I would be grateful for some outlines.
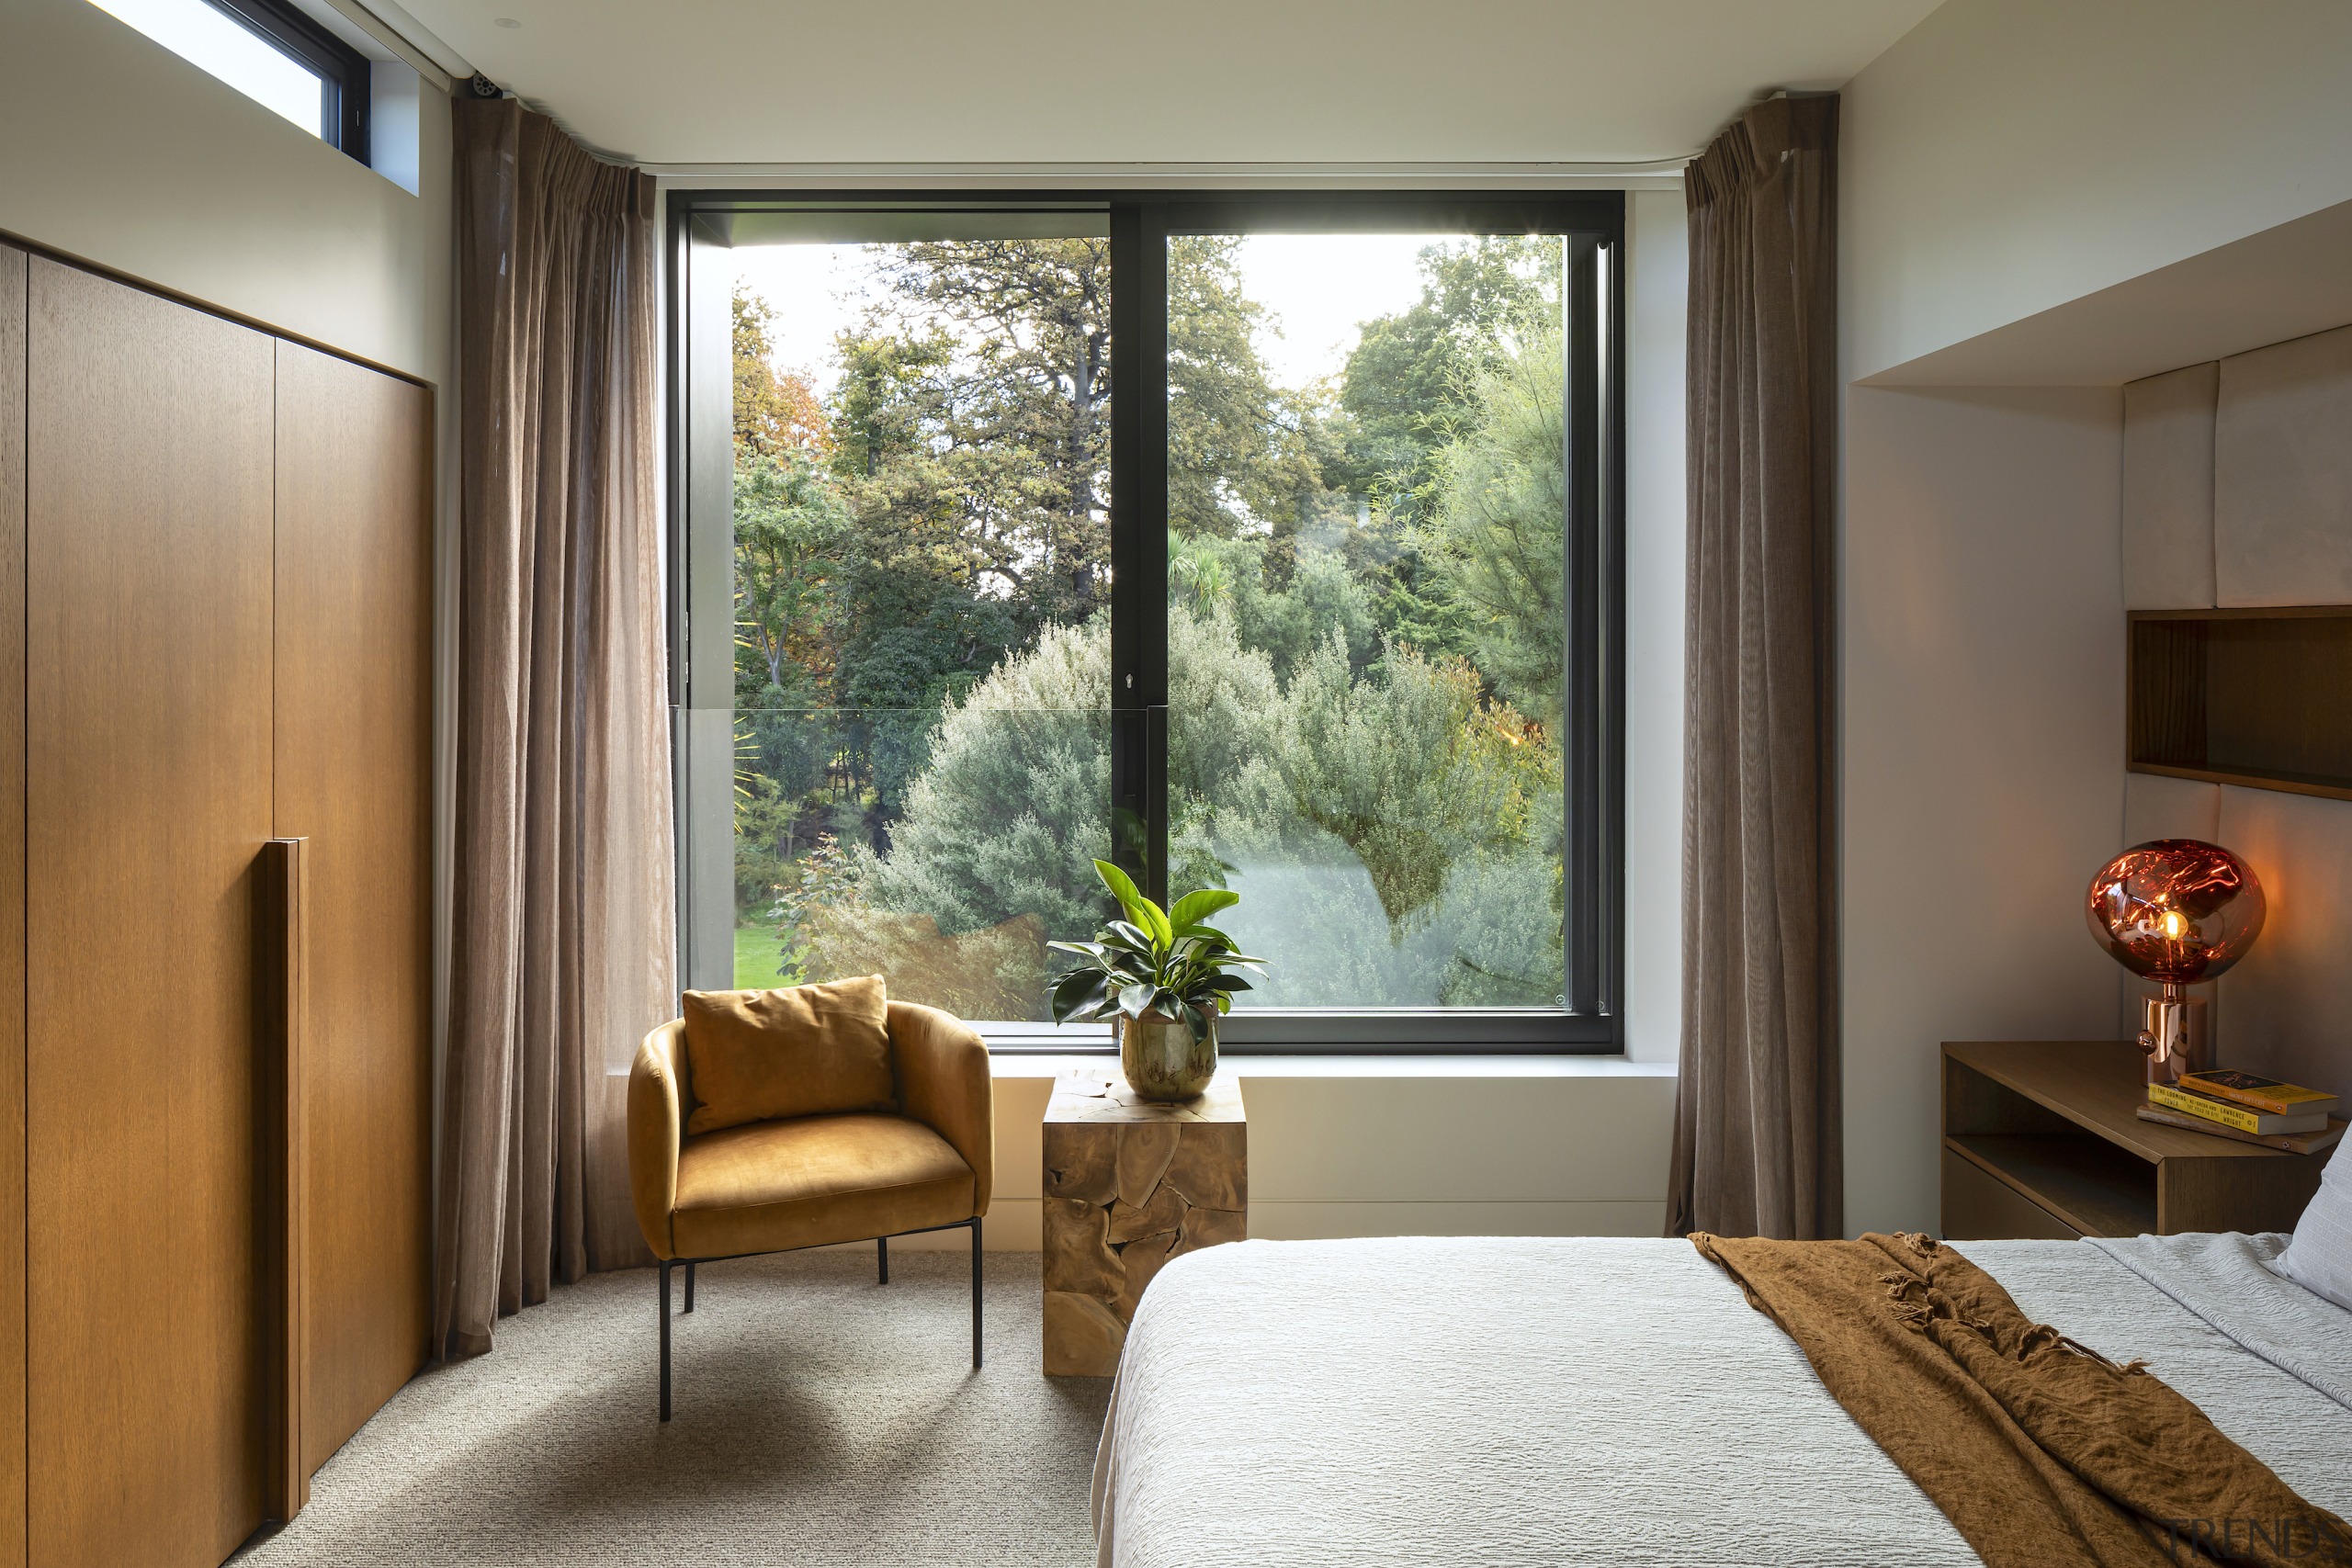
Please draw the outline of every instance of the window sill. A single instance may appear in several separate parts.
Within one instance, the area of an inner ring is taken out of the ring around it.
[[[1675,1062],[1630,1061],[1623,1055],[1567,1055],[1417,1054],[1279,1055],[1272,1054],[1225,1055],[1220,1067],[1240,1078],[1357,1078],[1382,1077],[1473,1078],[1668,1077],[1676,1075]],[[1105,1053],[1062,1055],[991,1053],[990,1074],[996,1079],[1056,1078],[1068,1070],[1116,1071],[1115,1059]]]
[[[1404,1056],[1623,1055],[1615,1020],[1546,1010],[1502,1009],[1250,1009],[1235,1011],[1219,1021],[1220,1051],[1229,1056],[1333,1055],[1351,1057],[1390,1053]],[[1111,1055],[1111,1033],[1107,1021],[1064,1023],[971,1021],[995,1055]]]

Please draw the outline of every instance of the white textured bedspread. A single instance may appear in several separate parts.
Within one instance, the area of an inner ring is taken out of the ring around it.
[[[1245,1242],[1181,1257],[1153,1280],[1128,1339],[1096,1466],[1094,1513],[1103,1568],[1298,1568],[1311,1564],[1453,1564],[1804,1568],[1941,1568],[1978,1562],[1942,1515],[1830,1398],[1793,1344],[1685,1240],[1396,1238],[1331,1242]],[[2352,1410],[2241,1348],[2129,1268],[2079,1242],[1978,1242],[1959,1248],[2002,1281],[2024,1312],[2117,1359],[2141,1358],[2312,1503],[2352,1516]]]

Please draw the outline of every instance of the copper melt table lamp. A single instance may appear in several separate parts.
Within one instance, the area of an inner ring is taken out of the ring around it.
[[[2159,995],[2143,998],[2139,1043],[2147,1059],[2148,1082],[2176,1082],[2183,1072],[2211,1067],[2210,1045],[2191,1025],[2186,986],[2218,977],[2248,951],[2264,925],[2267,899],[2250,867],[2225,848],[2191,839],[2160,839],[2134,846],[2109,862],[2091,879],[2086,909],[2094,936],[2126,969],[2159,984]]]

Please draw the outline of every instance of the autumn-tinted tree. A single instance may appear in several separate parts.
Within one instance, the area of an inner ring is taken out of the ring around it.
[[[771,361],[774,312],[768,302],[739,287],[731,297],[733,440],[737,452],[765,457],[797,449],[821,457],[831,454],[831,434],[819,395],[799,374],[777,372]]]

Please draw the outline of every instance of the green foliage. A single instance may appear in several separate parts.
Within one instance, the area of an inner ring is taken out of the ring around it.
[[[1556,237],[1486,237],[1455,246],[1431,246],[1421,254],[1422,298],[1407,310],[1366,322],[1341,377],[1338,400],[1339,453],[1323,465],[1327,482],[1371,499],[1378,509],[1378,625],[1392,637],[1434,657],[1471,652],[1476,612],[1461,604],[1448,573],[1421,557],[1417,532],[1433,512],[1443,479],[1440,459],[1448,446],[1476,422],[1477,380],[1538,336],[1557,341],[1564,250]]]
[[[1084,929],[1101,908],[1091,863],[1110,853],[1107,618],[1082,626],[1048,627],[1030,649],[1007,660],[961,700],[934,712],[926,747],[929,763],[913,783],[887,854],[865,853],[858,859],[865,897],[881,908],[929,914],[949,933],[992,926],[1027,913],[1040,917],[1048,930]]]
[[[1139,891],[1125,872],[1100,859],[1093,867],[1127,918],[1100,928],[1091,942],[1054,942],[1048,945],[1081,960],[1056,986],[1050,1002],[1055,1021],[1100,1019],[1117,1013],[1135,1020],[1152,1015],[1183,1021],[1196,1042],[1209,1030],[1213,1018],[1230,1010],[1234,993],[1252,988],[1243,970],[1262,971],[1264,962],[1243,954],[1224,931],[1207,923],[1207,917],[1239,902],[1239,895],[1220,888],[1189,892],[1166,912]]]
[[[786,983],[830,980],[880,972],[892,977],[893,994],[976,1019],[1023,1019],[1042,1016],[1046,981],[1045,927],[1036,915],[1025,913],[967,931],[944,931],[931,913],[881,908],[867,897],[865,879],[876,858],[863,845],[844,851],[831,836],[823,836],[796,865],[797,876],[786,883],[771,914],[785,954]]]
[[[1229,536],[1250,529],[1277,528],[1321,489],[1320,474],[1307,449],[1308,410],[1272,387],[1250,335],[1263,311],[1243,296],[1235,260],[1238,241],[1229,236],[1175,236],[1169,241],[1168,288],[1169,524],[1177,536]]]
[[[1560,725],[1564,657],[1564,355],[1559,334],[1542,332],[1509,358],[1482,369],[1469,383],[1468,417],[1460,434],[1431,459],[1438,480],[1433,520],[1419,534],[1424,556],[1441,570],[1468,625],[1474,659],[1497,687],[1554,731]]]
[[[1108,580],[1108,244],[1090,239],[920,243],[874,248],[886,291],[841,345],[842,375],[823,408],[811,413],[768,366],[767,307],[746,297],[736,301],[738,588],[744,645],[738,656],[737,704],[757,743],[750,765],[801,805],[797,840],[832,829],[884,852],[924,767],[939,711],[1052,627],[1078,625],[1105,607]],[[1229,238],[1178,242],[1171,249],[1171,450],[1193,452],[1223,479],[1193,501],[1202,530],[1227,534],[1315,480],[1299,439],[1300,414],[1269,383],[1249,338],[1256,310],[1240,297]]]
[[[1268,542],[1261,537],[1222,539],[1210,536],[1178,539],[1170,536],[1170,570],[1171,603],[1201,619],[1222,614],[1231,618],[1239,643],[1266,653],[1277,678],[1286,681],[1302,661],[1320,650],[1335,633],[1342,639],[1351,667],[1361,671],[1376,655],[1380,639],[1373,601],[1363,581],[1335,552],[1311,549],[1300,557],[1286,583],[1272,581]]]
[[[1459,661],[1438,666],[1406,649],[1385,657],[1372,680],[1353,680],[1336,639],[1291,685],[1286,779],[1301,819],[1341,840],[1362,861],[1393,927],[1436,901],[1454,863],[1487,843],[1519,843],[1525,836],[1530,779],[1512,762],[1526,742],[1509,732],[1510,715],[1489,711],[1479,700],[1477,672]]]
[[[1171,876],[1179,885],[1272,884],[1280,919],[1253,921],[1248,943],[1278,960],[1263,1000],[1408,1002],[1543,999],[1558,992],[1558,757],[1511,709],[1481,697],[1475,671],[1392,647],[1357,674],[1337,634],[1282,682],[1266,650],[1243,645],[1230,614],[1173,609],[1170,619]],[[888,854],[860,851],[852,863],[859,897],[875,910],[931,917],[944,933],[998,931],[1030,914],[1048,931],[1089,929],[1102,913],[1095,861],[1110,854],[1106,622],[1052,630],[944,712]],[[1508,886],[1514,904],[1488,912],[1481,902]],[[1524,940],[1529,908],[1545,911]]]
[[[1423,297],[1403,312],[1363,323],[1359,344],[1342,375],[1339,406],[1352,422],[1345,467],[1329,474],[1347,488],[1374,495],[1407,525],[1419,520],[1435,479],[1431,458],[1457,431],[1467,409],[1469,382],[1540,330],[1558,328],[1563,247],[1557,238],[1485,237],[1457,247],[1432,246],[1422,252]]]
[[[1260,308],[1245,297],[1231,238],[1180,237],[1170,244],[1170,877],[1178,886],[1250,890],[1224,926],[1273,965],[1252,996],[1272,1005],[1544,1002],[1561,989],[1558,242],[1491,239],[1430,248],[1416,305],[1369,323],[1339,384],[1292,394],[1273,387],[1251,341]],[[737,898],[746,929],[772,931],[773,974],[790,982],[885,970],[898,993],[977,1017],[1044,1017],[1057,976],[1046,937],[1095,927],[1110,912],[1096,863],[1109,859],[1108,263],[1102,242],[1043,240],[877,246],[881,297],[837,345],[842,373],[822,398],[770,367],[766,306],[736,301]],[[1095,1004],[1066,988],[1067,1014]]]
[[[828,922],[836,911],[854,908],[859,900],[854,874],[849,856],[831,834],[820,834],[808,848],[781,869],[774,886],[774,900],[766,914],[780,947],[778,971],[786,986],[838,976],[811,973],[829,935]]]
[[[1080,620],[1099,606],[1107,583],[1109,343],[1108,243],[1098,239],[919,243],[874,248],[887,289],[850,344],[836,426],[840,446],[835,467],[869,542],[888,545],[900,570],[1012,605],[1023,634],[1045,623]]]

